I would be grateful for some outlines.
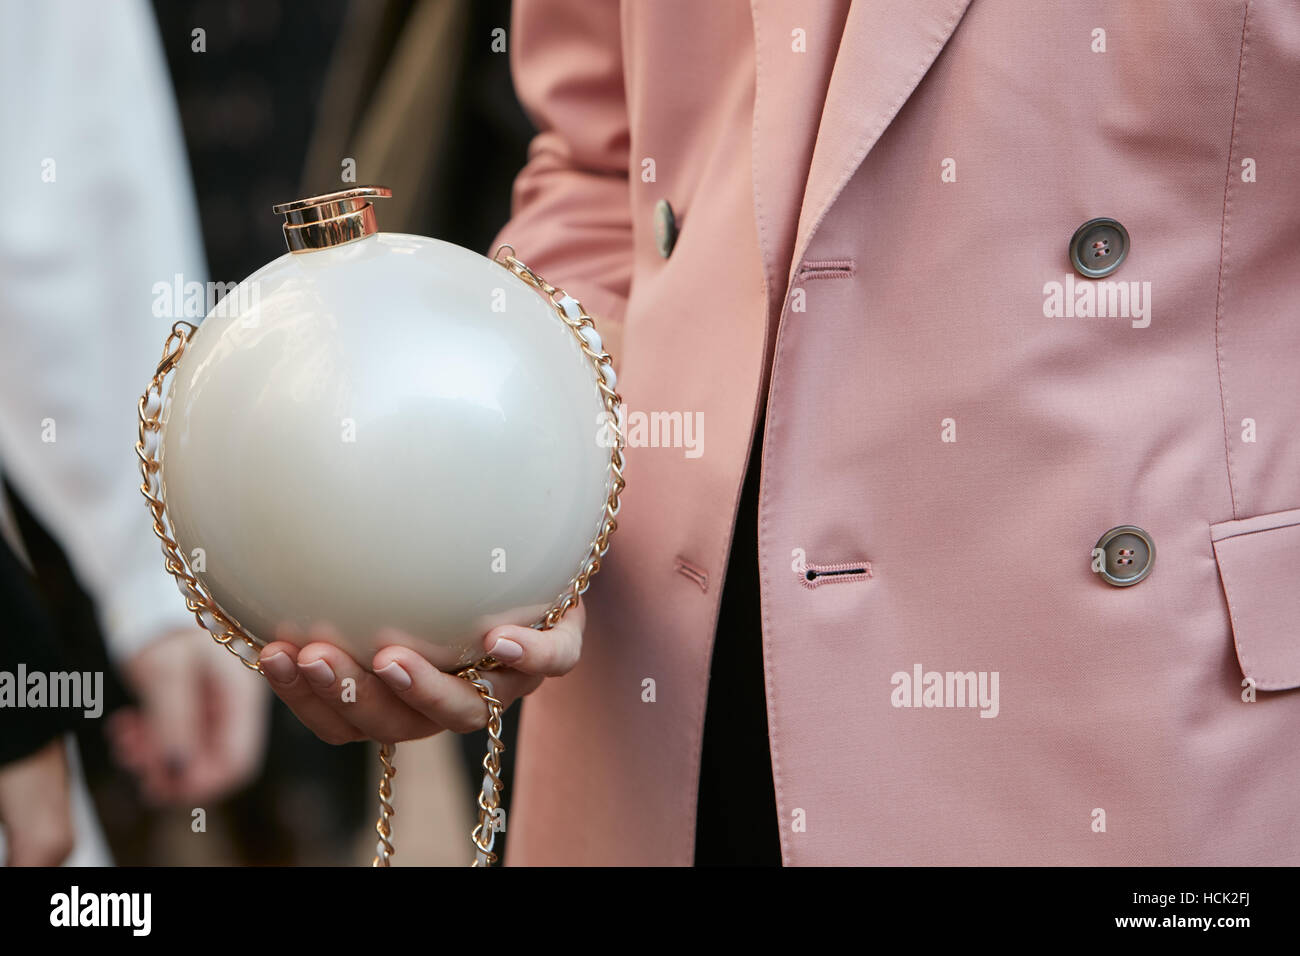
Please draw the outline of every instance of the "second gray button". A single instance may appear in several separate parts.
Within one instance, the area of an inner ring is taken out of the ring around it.
[[[1108,530],[1098,541],[1093,552],[1102,551],[1099,574],[1102,579],[1113,586],[1124,587],[1134,585],[1145,579],[1151,572],[1155,557],[1154,543],[1150,535],[1137,526],[1120,526]]]
[[[1130,243],[1129,236],[1124,226],[1114,219],[1102,217],[1092,219],[1080,225],[1071,238],[1069,250],[1071,262],[1076,271],[1087,278],[1099,278],[1112,274],[1126,258]]]

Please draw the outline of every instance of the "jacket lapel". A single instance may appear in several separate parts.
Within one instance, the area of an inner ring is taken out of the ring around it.
[[[848,13],[825,100],[799,217],[796,238],[787,278],[791,280],[811,238],[833,202],[944,47],[971,0],[854,0]]]
[[[769,323],[776,321],[792,256],[802,200],[830,76],[834,68],[850,4],[848,0],[751,0],[755,48],[755,101],[753,113],[754,183],[754,208],[767,285],[771,290]]]

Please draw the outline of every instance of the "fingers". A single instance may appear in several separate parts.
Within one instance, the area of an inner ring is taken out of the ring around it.
[[[205,733],[201,752],[184,777],[182,789],[185,800],[202,801],[225,795],[249,783],[260,769],[269,722],[267,707],[269,696],[264,684],[242,667],[230,667],[227,660],[214,661],[204,675],[203,689],[204,693]]]
[[[152,761],[160,759],[156,753],[156,742],[150,732],[143,717],[133,708],[122,708],[109,717],[106,728],[114,759],[125,769],[142,776]]]
[[[505,707],[536,689],[546,676],[560,676],[571,670],[580,659],[585,611],[580,602],[555,628],[543,631],[528,627],[503,625],[490,630],[483,641],[486,652],[509,667],[484,673],[482,677],[492,685],[493,695]],[[414,642],[409,636],[392,630],[386,635],[393,645],[380,650],[372,662],[375,674],[388,685],[398,699],[448,729],[463,733],[481,729],[486,723],[488,712],[477,690],[465,680],[440,671],[421,656],[404,646]]]
[[[202,732],[202,724],[199,703],[201,699],[199,668],[192,639],[187,639],[187,644],[154,678],[145,696],[145,715],[159,742],[165,763],[164,770],[172,775],[180,775],[199,750]]]
[[[389,632],[388,636],[395,641],[393,646],[386,647],[377,653],[372,663],[376,674],[403,704],[441,726],[458,733],[468,733],[482,728],[487,724],[488,710],[476,688],[464,679],[438,670],[419,654],[402,645],[412,642],[410,638],[397,632]],[[506,670],[485,672],[482,676],[492,684],[494,696],[507,708],[515,699],[533,691],[542,681],[543,677]]]
[[[142,759],[137,769],[144,793],[150,800],[164,802],[175,797],[179,783],[201,749],[203,721],[199,705],[203,649],[188,632],[172,634],[154,642],[138,653],[127,665],[132,684],[140,699],[143,722],[141,735],[147,743],[136,749]]]
[[[484,642],[486,652],[512,669],[533,675],[550,676],[561,676],[572,670],[580,658],[582,646],[582,634],[585,623],[585,609],[580,601],[553,629],[545,630],[504,624],[489,631]]]
[[[286,704],[299,720],[325,742],[336,745],[363,739],[365,735],[341,716],[315,692],[301,673],[297,663],[299,647],[286,641],[278,641],[264,646],[259,656],[268,684],[277,696]]]
[[[245,775],[249,779],[260,769],[265,752],[269,730],[269,696],[261,682],[251,680],[246,668],[233,668],[222,666],[211,686],[213,706],[220,714],[213,746],[232,773]]]
[[[326,625],[318,625],[309,636],[314,641],[298,650],[301,635],[281,635],[295,639],[273,643],[262,650],[260,660],[270,686],[304,724],[329,743],[340,743],[365,738],[394,742],[425,737],[445,729],[465,734],[485,727],[489,713],[476,687],[455,675],[444,673],[407,646],[418,642],[402,632],[389,631],[386,636],[391,643],[376,655],[368,672],[337,646],[337,634]],[[537,688],[545,676],[559,676],[571,670],[580,658],[585,611],[580,602],[555,628],[545,631],[510,625],[495,628],[484,638],[485,651],[509,667],[483,674],[503,708]]]
[[[152,712],[126,708],[109,717],[108,735],[116,761],[138,778],[142,796],[152,804],[173,804],[222,796],[250,781],[259,767],[267,729],[266,688],[243,668],[231,667],[226,653],[219,648],[195,642],[187,635],[177,654],[167,650],[165,641],[156,652],[132,663],[138,691],[144,702],[159,702]],[[195,713],[198,725],[196,738],[181,747],[175,742],[184,738],[171,733],[167,744],[168,722],[161,714]],[[191,688],[184,712],[166,701],[178,686]]]
[[[113,715],[107,730],[114,758],[118,764],[135,776],[140,788],[140,795],[149,805],[162,805],[177,798],[179,777],[169,769],[155,729],[142,713],[134,709],[122,709]]]
[[[381,742],[395,742],[426,737],[441,731],[442,725],[408,706],[391,691],[386,683],[361,667],[344,651],[330,643],[319,641],[307,645],[298,654],[298,668],[317,697],[337,715],[348,722],[365,736]],[[318,630],[315,636],[326,636]]]

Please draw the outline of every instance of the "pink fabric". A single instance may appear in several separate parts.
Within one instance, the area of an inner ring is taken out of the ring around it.
[[[1226,599],[1228,603],[1240,670],[1261,690],[1280,690],[1300,687],[1300,584],[1295,575],[1296,556],[1300,554],[1300,509],[1249,519],[1219,523],[1211,526],[1211,536]],[[1278,586],[1277,570],[1290,571],[1290,580]]]
[[[735,511],[762,394],[767,394],[759,525],[764,657],[782,853],[787,864],[1300,864],[1300,605],[1300,537],[1285,513],[1300,509],[1300,124],[1300,7],[1290,0],[1034,4],[997,0],[858,0],[848,3],[520,0],[512,36],[516,83],[543,130],[516,188],[516,216],[502,233],[525,261],[587,303],[615,352],[628,409],[703,414],[703,454],[665,446],[628,449],[628,489],[611,555],[591,590],[583,663],[525,701],[508,842],[509,864],[690,864],[693,854],[696,794],[711,646]],[[1098,215],[1121,220],[1133,243],[1113,281],[1149,283],[1148,316],[1048,317],[1048,284],[1072,282],[1066,246],[1076,226]],[[1111,588],[1090,571],[1091,548],[1108,528],[1140,525],[1157,544],[1152,575],[1131,588]],[[869,562],[871,576],[809,589],[795,571],[800,554],[809,567]],[[671,258],[660,258],[654,240],[654,204],[670,200],[682,229]],[[853,274],[809,283],[808,265],[849,261]],[[1258,522],[1254,533],[1219,535],[1236,521]],[[1243,677],[1256,679],[1257,700],[1243,701]]]

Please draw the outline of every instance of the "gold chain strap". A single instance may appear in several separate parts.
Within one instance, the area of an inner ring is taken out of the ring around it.
[[[584,354],[595,368],[609,428],[615,439],[611,444],[610,463],[611,485],[606,504],[603,522],[578,573],[536,626],[543,630],[553,628],[588,589],[591,578],[599,571],[611,535],[616,531],[620,497],[624,487],[622,450],[626,442],[622,432],[619,411],[622,401],[615,388],[616,382],[611,356],[605,351],[592,318],[577,300],[547,282],[514,256],[513,246],[501,245],[493,258],[524,281],[545,295],[557,315],[573,333]]]
[[[249,634],[234,618],[222,611],[204,585],[195,577],[171,532],[166,514],[158,452],[160,448],[165,379],[176,368],[197,326],[180,320],[173,325],[155,373],[138,404],[139,427],[136,448],[143,481],[141,487],[153,520],[153,531],[162,543],[166,570],[173,575],[189,609],[200,626],[251,670],[263,673],[257,654],[264,642]],[[506,244],[498,249],[493,260],[543,294],[594,367],[611,434],[610,489],[601,526],[575,576],[534,627],[543,630],[553,628],[578,601],[599,569],[614,530],[624,487],[622,450],[625,444],[619,414],[621,399],[615,390],[616,375],[591,318],[578,301],[547,282],[514,256],[514,249]],[[489,866],[499,858],[493,849],[496,833],[503,829],[501,755],[505,748],[501,738],[503,706],[482,673],[502,666],[494,658],[488,657],[457,674],[475,687],[488,710],[488,748],[482,764],[485,774],[477,800],[479,815],[470,837],[476,849],[473,867]],[[392,784],[396,744],[382,744],[379,753],[382,770],[378,789],[380,810],[375,827],[378,839],[372,866],[387,867],[395,850],[392,841]]]
[[[458,675],[467,680],[475,687],[488,708],[489,716],[486,728],[488,736],[487,752],[482,762],[484,777],[477,801],[479,810],[478,821],[470,834],[476,850],[472,867],[488,867],[498,860],[498,855],[494,852],[495,834],[502,829],[500,798],[503,788],[500,757],[505,748],[501,738],[503,706],[495,697],[491,684],[472,667],[461,671]]]
[[[378,790],[380,809],[380,814],[375,826],[379,838],[376,847],[376,854],[372,861],[372,867],[389,867],[391,857],[395,851],[391,838],[392,834],[391,817],[396,813],[392,803],[392,779],[396,773],[394,759],[397,744],[383,743],[380,748],[379,755],[382,768]]]
[[[246,632],[235,620],[220,609],[204,586],[191,572],[168,526],[161,480],[161,464],[157,456],[161,435],[164,380],[177,365],[196,326],[179,320],[173,326],[163,348],[163,356],[147,389],[138,402],[139,427],[136,448],[143,480],[141,491],[147,501],[153,520],[153,531],[161,542],[167,571],[173,575],[189,610],[194,614],[198,623],[247,667],[260,673],[262,669],[257,657],[261,644]]]
[[[611,444],[610,467],[611,483],[601,527],[577,573],[535,627],[542,630],[552,629],[588,589],[591,579],[599,570],[611,536],[616,529],[621,495],[624,487],[622,450],[625,444],[619,413],[621,399],[616,390],[616,378],[611,357],[604,349],[593,320],[579,301],[549,283],[516,257],[512,246],[503,243],[494,253],[494,260],[544,295],[560,320],[570,329],[583,352],[595,369],[609,428],[614,438]],[[500,663],[488,656],[474,666],[460,671],[458,675],[475,686],[488,709],[488,745],[482,764],[485,773],[477,801],[480,813],[470,836],[476,851],[473,867],[490,867],[499,857],[493,850],[496,833],[505,827],[499,799],[503,790],[500,757],[505,748],[500,736],[503,707],[493,695],[492,686],[478,673],[498,668]]]

